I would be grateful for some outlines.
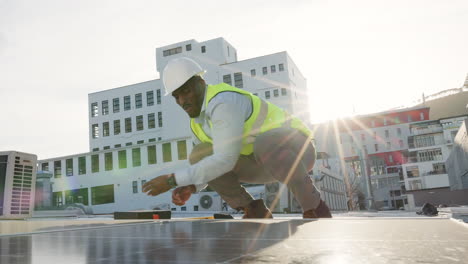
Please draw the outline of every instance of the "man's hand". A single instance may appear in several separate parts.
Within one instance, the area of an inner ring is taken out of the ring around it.
[[[196,189],[194,185],[189,185],[187,186],[179,187],[173,190],[172,195],[172,201],[174,204],[179,206],[184,205],[187,200],[192,196],[190,195],[196,191]]]
[[[143,192],[147,192],[147,195],[155,196],[165,192],[171,189],[171,187],[168,183],[168,179],[169,177],[173,177],[173,174],[168,174],[160,176],[159,176],[147,182],[143,185]]]

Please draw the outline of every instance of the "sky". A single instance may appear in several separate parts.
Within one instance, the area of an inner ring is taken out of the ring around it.
[[[310,92],[310,110],[313,123],[339,118],[382,111],[409,104],[422,96],[453,88],[461,88],[468,73],[468,0],[352,0],[294,0],[182,1],[134,0],[130,1],[60,0],[0,0],[0,151],[13,150],[37,154],[39,159],[43,159],[89,152],[88,131],[88,94],[95,92],[160,78],[155,68],[155,48],[190,39],[202,41],[223,37],[237,49],[238,60],[243,60],[286,50],[305,78]]]

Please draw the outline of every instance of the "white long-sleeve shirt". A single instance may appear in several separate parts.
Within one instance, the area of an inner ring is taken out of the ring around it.
[[[239,157],[242,146],[242,135],[245,121],[248,119],[252,111],[252,104],[250,98],[244,95],[233,92],[225,92],[217,94],[209,103],[207,107],[203,104],[200,115],[194,121],[202,125],[203,130],[213,141],[213,155],[207,157],[197,163],[185,168],[179,170],[175,172],[176,183],[180,186],[184,186],[192,184],[196,186],[198,191],[206,187],[208,182],[228,172],[233,169]],[[193,142],[196,144],[200,143],[199,139],[193,134]],[[208,120],[212,121],[212,127],[209,126]]]

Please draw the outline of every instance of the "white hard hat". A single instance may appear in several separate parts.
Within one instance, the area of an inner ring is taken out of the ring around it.
[[[185,57],[181,57],[169,61],[165,68],[164,68],[162,77],[166,96],[170,94],[176,90],[180,87],[187,81],[191,78],[196,75],[202,76],[206,71],[202,69],[200,65],[192,59]]]

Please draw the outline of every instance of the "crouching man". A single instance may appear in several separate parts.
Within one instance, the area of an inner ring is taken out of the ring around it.
[[[176,187],[172,194],[173,204],[183,205],[192,194],[208,186],[215,190],[230,207],[244,211],[244,218],[272,218],[271,212],[265,205],[262,199],[255,200],[240,183],[269,183],[278,181],[285,184],[303,208],[303,218],[331,218],[330,211],[308,175],[314,165],[316,153],[312,140],[312,132],[298,119],[289,115],[286,111],[244,90],[222,83],[215,85],[207,85],[202,77],[205,72],[198,63],[188,58],[181,57],[169,61],[163,72],[162,78],[167,95],[171,94],[179,105],[190,117],[190,124],[195,144],[189,158],[190,166],[170,174],[158,176],[144,184],[143,191],[150,195],[154,196]]]

